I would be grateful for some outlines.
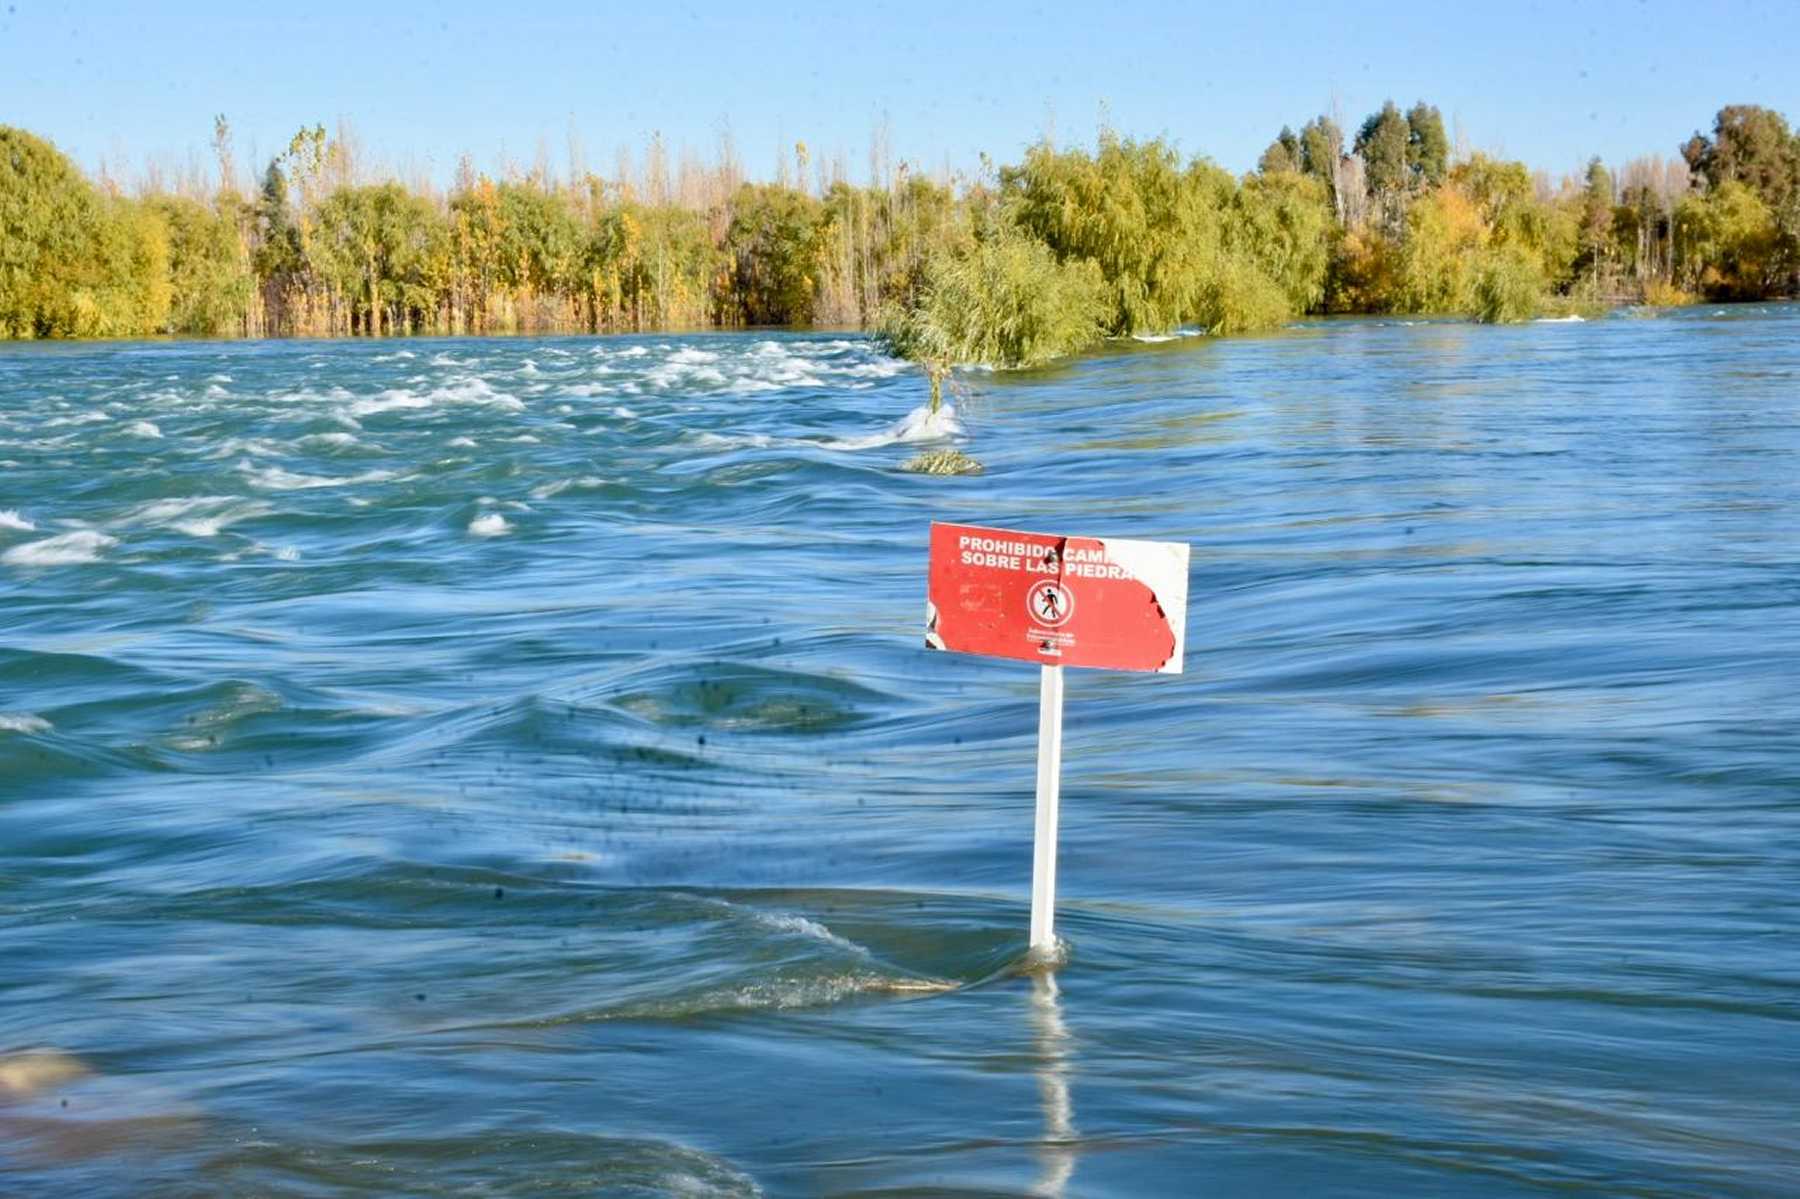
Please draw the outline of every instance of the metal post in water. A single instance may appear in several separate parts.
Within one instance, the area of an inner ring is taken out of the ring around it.
[[[1054,907],[1055,903],[1063,699],[1063,668],[1058,665],[1043,665],[1041,683],[1032,898],[1030,928],[1030,949],[1048,951],[1054,947]]]

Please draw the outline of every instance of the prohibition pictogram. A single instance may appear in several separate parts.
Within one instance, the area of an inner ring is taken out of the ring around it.
[[[1042,580],[1029,589],[1026,599],[1027,609],[1033,620],[1041,626],[1057,628],[1067,622],[1074,612],[1074,596],[1062,583],[1051,580]]]

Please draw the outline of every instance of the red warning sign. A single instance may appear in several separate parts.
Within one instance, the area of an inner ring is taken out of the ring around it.
[[[926,643],[930,648],[1019,659],[1054,665],[1181,673],[1184,644],[1189,552],[1186,544],[1060,536],[935,522],[931,528]]]

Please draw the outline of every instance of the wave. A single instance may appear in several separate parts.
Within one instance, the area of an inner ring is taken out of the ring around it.
[[[93,530],[80,530],[42,540],[12,547],[0,555],[0,562],[22,566],[47,566],[89,563],[97,561],[101,551],[117,544],[117,539]]]
[[[284,491],[347,486],[389,481],[397,477],[394,471],[372,471],[352,476],[337,477],[309,475],[288,471],[279,467],[255,467],[246,460],[238,464],[237,470],[245,476],[252,486],[265,490]]]
[[[502,515],[494,512],[475,517],[468,525],[468,533],[473,536],[488,538],[502,536],[510,531],[511,527]]]
[[[823,448],[847,451],[859,451],[900,443],[922,442],[947,439],[963,432],[953,405],[944,405],[934,414],[927,405],[921,405],[880,433],[861,438],[835,439],[821,443]]]
[[[401,388],[384,390],[373,397],[352,401],[347,410],[349,415],[359,419],[396,410],[432,408],[440,404],[472,404],[508,411],[524,411],[526,406],[523,401],[508,393],[500,391],[479,376],[467,376],[449,381],[429,391],[417,392]]]
[[[0,509],[0,528],[10,529],[25,532],[32,532],[36,530],[35,523],[21,515],[17,510],[9,509]]]
[[[53,729],[51,722],[46,719],[31,713],[12,713],[0,712],[0,732],[37,733],[47,732]]]

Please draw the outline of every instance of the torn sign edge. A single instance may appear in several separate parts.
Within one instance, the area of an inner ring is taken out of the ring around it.
[[[1178,674],[1183,672],[1186,617],[1189,582],[1190,546],[1184,543],[1098,538],[1099,543],[1108,561],[1121,567],[1149,589],[1171,631],[1174,647],[1170,656],[1155,672]]]

